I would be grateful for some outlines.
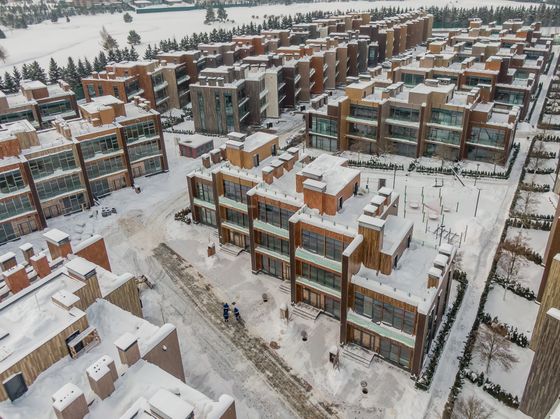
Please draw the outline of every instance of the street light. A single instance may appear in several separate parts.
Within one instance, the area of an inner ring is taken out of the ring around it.
[[[478,177],[479,177],[479,169],[480,163],[477,163],[477,169],[475,179],[474,185],[476,186]]]

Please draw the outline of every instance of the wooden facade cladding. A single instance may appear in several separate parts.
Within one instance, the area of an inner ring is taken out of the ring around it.
[[[104,299],[126,311],[127,311],[140,318],[143,318],[142,309],[139,292],[136,282],[136,278],[132,277],[130,279],[119,286],[103,297]]]
[[[0,373],[0,382],[3,382],[13,375],[18,373],[22,373],[26,385],[30,386],[42,372],[46,370],[54,364],[69,355],[69,352],[66,343],[67,338],[77,331],[84,331],[89,326],[87,318],[84,312],[81,317],[77,317],[75,322],[58,333],[6,369]],[[0,400],[3,401],[9,399],[4,386],[0,386]]]

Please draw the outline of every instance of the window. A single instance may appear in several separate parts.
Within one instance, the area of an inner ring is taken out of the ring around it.
[[[438,128],[430,127],[428,133],[428,140],[442,143],[456,145],[460,145],[461,133],[456,131],[452,131]]]
[[[227,221],[231,222],[234,224],[244,227],[248,227],[248,218],[246,214],[227,208],[226,209],[226,217]]]
[[[363,106],[354,104],[350,104],[350,117],[358,118],[370,121],[377,121],[378,111],[377,107],[373,107]]]
[[[492,128],[478,127],[473,127],[470,134],[469,142],[479,144],[503,148],[505,144],[505,131],[497,129]]]
[[[280,208],[270,204],[259,202],[258,205],[259,212],[258,216],[259,220],[273,225],[287,230],[289,227],[289,219],[295,212],[286,209]]]
[[[155,140],[147,142],[143,142],[130,147],[129,146],[128,152],[131,163],[149,156],[156,156],[161,154],[161,151],[159,147],[159,142],[157,138]]]
[[[410,141],[417,142],[417,137],[418,129],[409,127],[404,127],[396,125],[388,125],[389,137]]]
[[[52,198],[58,195],[62,194],[82,188],[82,183],[79,174],[75,174],[71,175],[48,180],[38,183],[36,187],[38,195],[41,200],[44,200]]]
[[[139,123],[131,125],[126,126],[124,130],[125,136],[125,141],[129,144],[133,143],[137,141],[156,136],[157,132],[155,124],[153,120],[149,120],[147,121],[143,121]]]
[[[11,217],[30,211],[34,210],[28,195],[21,195],[12,198],[4,200],[0,202],[0,220],[4,220]]]
[[[419,110],[413,109],[393,107],[390,110],[390,118],[415,122],[419,122]]]
[[[214,195],[212,187],[212,185],[205,184],[200,182],[196,182],[195,186],[196,188],[195,195],[197,198],[210,203],[214,203]]]
[[[91,84],[87,84],[87,90],[90,97],[95,97],[96,95],[95,86]]]
[[[268,249],[281,254],[285,255],[289,255],[289,243],[288,241],[275,236],[260,232],[257,232],[257,239],[258,243],[257,244]]]
[[[308,280],[330,288],[336,290],[341,290],[341,277],[339,274],[335,274],[305,263],[302,263],[302,269],[301,276]]]
[[[431,122],[443,125],[457,126],[461,126],[463,121],[463,113],[461,112],[444,109],[434,108],[431,115]]]
[[[223,185],[224,183],[224,196],[230,199],[234,200],[238,202],[247,203],[247,198],[246,194],[251,187],[244,185],[239,184],[228,180],[224,180]]]
[[[311,114],[311,131],[316,134],[329,136],[334,137],[338,137],[338,124],[336,120],[323,117],[313,114]]]
[[[5,194],[19,190],[24,188],[25,186],[20,170],[15,170],[9,172],[0,174],[0,192]]]
[[[302,232],[302,247],[307,250],[333,260],[342,261],[342,253],[346,245],[346,244],[338,240],[315,233],[304,229]]]
[[[44,117],[55,116],[66,112],[73,111],[72,107],[69,100],[60,100],[58,101],[48,102],[39,105],[40,114]]]
[[[411,349],[400,345],[395,342],[385,338],[381,338],[380,351],[380,355],[384,358],[409,370],[410,366]]]
[[[478,84],[483,84],[492,85],[492,79],[490,78],[475,76],[467,76],[466,79],[466,83],[464,83],[468,86],[474,87],[480,85]]]
[[[216,227],[215,226],[217,225],[216,220],[215,211],[202,207],[198,207],[200,222],[203,224]]]
[[[92,162],[86,164],[86,170],[88,177],[90,180],[98,177],[117,172],[124,169],[123,159],[119,156],[118,156],[107,159],[103,159]]]
[[[415,74],[407,73],[402,73],[401,76],[401,81],[404,82],[405,86],[409,87],[413,87],[424,82],[424,75]]]
[[[34,159],[29,161],[29,165],[32,176],[35,180],[51,175],[55,172],[61,170],[65,171],[75,169],[77,166],[72,149],[55,154],[52,154],[47,156]]]
[[[121,97],[119,95],[119,90],[118,86],[113,86],[113,96],[117,98]]]
[[[268,257],[263,255],[262,258],[262,268],[263,272],[276,277],[281,278],[283,273],[282,270],[282,262],[276,259]]]
[[[318,135],[314,135],[310,135],[311,147],[331,152],[338,151],[338,140],[334,138],[330,138],[322,137]]]
[[[253,157],[253,166],[255,167],[259,166],[260,161],[258,153],[257,155],[256,153]]]
[[[390,326],[409,334],[413,334],[414,330],[415,313],[392,305],[392,304],[373,299],[373,298],[356,291],[354,295],[354,310],[361,315],[370,318],[375,322],[382,322]]]
[[[98,154],[108,154],[120,150],[120,147],[117,138],[116,133],[92,139],[85,140],[80,143],[84,159],[89,159],[94,157]]]
[[[16,121],[23,119],[25,119],[31,122],[35,122],[35,118],[31,109],[26,109],[28,110],[24,110],[16,112],[4,114],[0,115],[0,123],[4,123]]]

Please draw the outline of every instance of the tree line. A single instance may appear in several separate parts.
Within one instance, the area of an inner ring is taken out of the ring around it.
[[[73,57],[69,57],[64,65],[60,65],[52,58],[47,69],[43,69],[36,61],[5,73],[0,79],[0,88],[6,92],[17,91],[20,79],[35,79],[43,81],[52,82],[62,79],[69,83],[74,91],[81,92],[80,78],[89,76],[92,71],[102,71],[110,61],[137,60],[139,55],[134,46],[140,44],[140,35],[134,30],[129,31],[128,42],[130,47],[120,48],[114,38],[103,27],[101,34],[103,51],[93,58],[84,57],[75,61]],[[236,35],[254,35],[269,29],[289,29],[293,24],[308,23],[314,19],[327,17],[331,15],[351,12],[356,10],[339,10],[331,12],[317,11],[279,16],[264,16],[264,20],[257,25],[253,22],[230,29],[216,28],[209,32],[203,32],[186,35],[180,39],[172,38],[164,39],[153,45],[148,44],[143,59],[154,59],[159,52],[167,52],[173,50],[187,50],[196,49],[199,43],[218,42],[228,42]],[[540,21],[549,26],[560,26],[560,8],[542,5],[526,7],[484,7],[468,8],[431,7],[426,10],[434,16],[434,27],[466,27],[470,17],[479,17],[485,22],[495,21],[499,24],[510,18],[522,18],[528,23]],[[411,8],[390,6],[369,10],[373,21],[411,11]]]

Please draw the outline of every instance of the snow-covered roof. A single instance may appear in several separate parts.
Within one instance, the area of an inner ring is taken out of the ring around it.
[[[92,263],[87,260],[80,257],[76,257],[71,260],[65,265],[69,272],[74,273],[83,278],[88,278],[92,273],[96,271],[97,265]]]
[[[55,229],[54,228],[50,230],[43,234],[43,237],[47,240],[55,244],[57,244],[67,239],[69,239],[69,235],[61,230]]]
[[[243,143],[243,147],[244,151],[249,152],[253,151],[277,138],[277,136],[275,135],[259,131],[245,138]]]

